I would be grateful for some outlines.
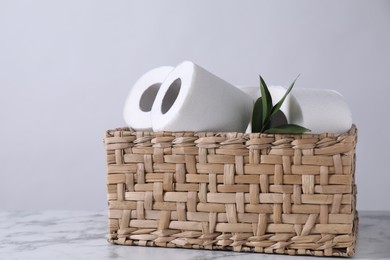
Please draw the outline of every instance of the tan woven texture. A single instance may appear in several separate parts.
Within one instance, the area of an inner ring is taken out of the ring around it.
[[[357,226],[357,215],[355,207],[356,190],[354,177],[357,131],[354,125],[349,132],[341,135],[329,134],[315,135],[311,134],[295,135],[268,134],[165,132],[134,132],[127,128],[106,131],[105,143],[107,158],[107,179],[109,214],[109,241],[116,244],[222,250],[299,255],[332,256],[353,256],[355,247]]]

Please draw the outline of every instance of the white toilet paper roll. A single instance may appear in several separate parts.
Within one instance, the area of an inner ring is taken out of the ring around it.
[[[177,66],[167,77],[161,87],[152,110],[152,123],[154,131],[215,131],[244,132],[251,118],[253,103],[250,97],[232,85],[214,75],[197,65],[189,61],[185,61]]]
[[[304,88],[300,89],[298,88],[291,91],[291,97],[289,101],[289,108],[287,116],[289,123],[301,125],[307,128],[311,129],[311,133],[335,133],[339,134],[348,131],[352,125],[352,115],[349,106],[341,94],[336,91],[327,89],[306,89]]]
[[[162,83],[167,76],[173,69],[173,67],[167,66],[163,66],[151,70],[146,73],[139,78],[133,86],[127,98],[123,112],[123,116],[125,121],[127,125],[135,130],[142,131],[152,131],[151,110],[158,92]]]
[[[294,88],[287,97],[280,109],[286,117],[288,123],[301,125],[311,130],[311,133],[317,134],[326,132],[339,134],[348,131],[352,125],[352,115],[349,107],[342,95],[336,91],[327,89],[301,88]],[[280,86],[270,86],[269,89],[274,105],[283,97],[287,89]],[[238,87],[243,91],[252,97],[254,101],[261,96],[259,87],[245,86],[247,87]]]

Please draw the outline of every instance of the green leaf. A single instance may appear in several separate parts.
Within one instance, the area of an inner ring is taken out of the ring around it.
[[[252,115],[252,133],[259,132],[261,132],[263,126],[262,119],[262,99],[261,97],[257,99],[254,105],[254,107]]]
[[[263,126],[263,127],[260,132],[263,132],[261,133],[265,132],[268,128],[269,129],[271,124],[271,120],[266,120],[266,124],[264,125]]]
[[[262,101],[262,122],[263,126],[267,125],[269,123],[271,115],[272,105],[272,98],[269,91],[267,86],[265,82],[261,76],[259,74],[260,80],[260,86]]]
[[[271,112],[271,116],[275,114],[275,113],[279,111],[280,108],[284,102],[287,96],[291,91],[296,81],[299,77],[300,75],[297,76],[297,77],[289,87],[286,92],[285,94],[279,102],[273,107]]]
[[[265,133],[284,134],[300,134],[311,131],[311,130],[295,124],[285,124],[287,125],[276,126],[278,127],[271,128],[265,131]]]

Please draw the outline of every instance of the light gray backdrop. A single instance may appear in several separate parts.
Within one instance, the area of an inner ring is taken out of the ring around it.
[[[258,85],[258,74],[261,73],[270,85],[287,85],[301,72],[296,87],[329,88],[335,89],[343,94],[351,107],[354,119],[359,129],[357,164],[358,208],[366,210],[390,210],[389,191],[390,179],[389,154],[390,42],[390,1],[250,1],[246,0],[134,1],[118,1],[76,0],[58,1],[46,0],[30,1],[0,0],[0,209],[102,209],[106,208],[105,156],[102,138],[106,129],[124,126],[122,107],[132,84],[145,72],[160,65],[175,65],[184,60],[192,60],[231,83],[239,85]]]

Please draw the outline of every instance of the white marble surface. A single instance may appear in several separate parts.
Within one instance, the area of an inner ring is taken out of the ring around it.
[[[176,260],[225,259],[252,259],[256,257],[263,259],[329,259],[324,257],[311,257],[274,255],[201,250],[160,248],[110,245],[106,240],[107,222],[107,216],[105,212],[80,211],[54,211],[32,212],[0,212],[0,259],[40,259],[134,259],[163,259]],[[359,212],[360,219],[357,252],[353,259],[390,259],[390,212]]]

